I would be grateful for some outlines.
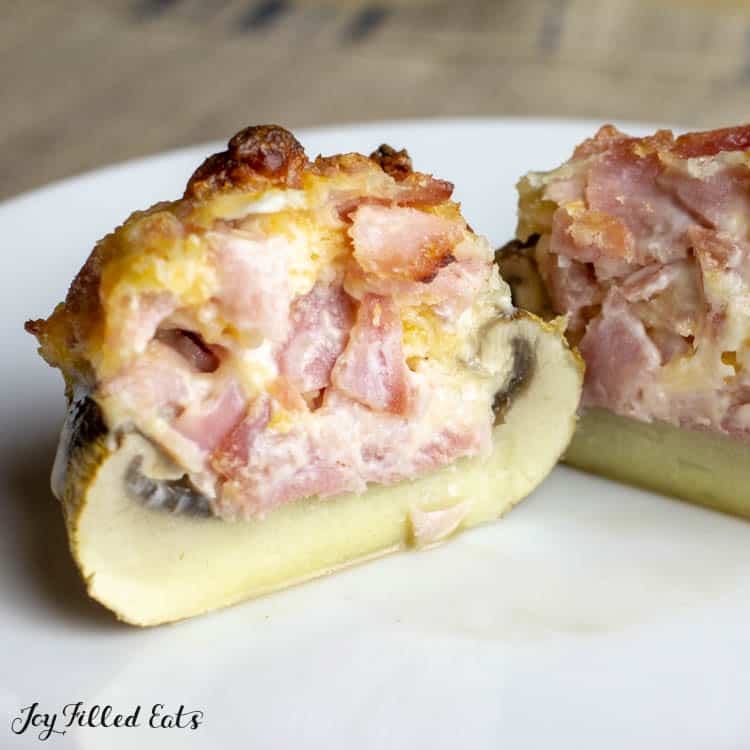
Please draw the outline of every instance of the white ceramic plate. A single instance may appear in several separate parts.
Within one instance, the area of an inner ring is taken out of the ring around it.
[[[24,318],[48,315],[96,240],[136,209],[176,195],[213,144],[110,168],[44,188],[1,205],[3,337],[0,466],[0,747],[40,747],[39,728],[13,735],[11,723],[30,704],[49,714],[76,700],[129,714],[140,704],[139,728],[69,728],[41,746],[63,748],[426,748],[725,749],[750,747],[750,524],[559,468],[537,492],[501,522],[470,532],[434,551],[395,556],[253,602],[181,624],[143,631],[122,625],[86,597],[68,555],[59,508],[48,491],[48,475],[63,407],[61,377],[38,360],[33,339],[21,331]],[[417,167],[454,181],[470,224],[500,244],[512,236],[515,217],[514,181],[528,169],[555,166],[595,127],[590,123],[507,120],[456,120],[393,123],[312,131],[299,135],[309,154],[371,149],[384,141],[410,149]],[[204,711],[203,723],[195,730],[148,727],[152,705]]]

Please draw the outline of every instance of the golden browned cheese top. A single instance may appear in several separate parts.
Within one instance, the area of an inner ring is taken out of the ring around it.
[[[92,355],[106,347],[118,318],[112,311],[129,303],[127,295],[116,298],[125,280],[134,288],[154,294],[171,283],[181,283],[187,304],[199,304],[205,290],[200,279],[177,273],[174,268],[186,258],[195,264],[207,253],[201,239],[216,226],[232,222],[231,210],[227,219],[217,206],[233,205],[232,199],[251,201],[276,191],[306,192],[321,204],[329,194],[351,195],[351,211],[361,202],[387,202],[438,212],[452,217],[459,216],[459,207],[450,200],[453,184],[413,171],[408,153],[383,144],[369,157],[354,153],[309,159],[300,143],[290,132],[275,124],[247,127],[230,139],[226,150],[208,157],[191,176],[183,196],[177,200],[158,203],[144,211],[135,211],[122,225],[98,242],[71,285],[64,302],[59,304],[48,319],[29,320],[24,327],[40,342],[40,352],[50,365],[61,368],[69,387],[75,381],[94,381],[97,367],[92,367]],[[342,221],[347,218],[345,207],[338,208]],[[447,262],[437,253],[435,264]],[[420,269],[423,277],[436,269]]]

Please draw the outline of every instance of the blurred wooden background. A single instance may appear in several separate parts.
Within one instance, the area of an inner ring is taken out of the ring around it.
[[[544,115],[661,121],[692,126],[715,125],[750,120],[750,0],[278,0],[2,0],[0,31],[0,199],[60,177],[130,157],[227,136],[245,124],[274,121],[293,127],[374,119],[450,115]]]

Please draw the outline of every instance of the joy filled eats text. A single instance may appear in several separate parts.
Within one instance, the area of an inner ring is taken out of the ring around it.
[[[161,703],[156,703],[148,707],[137,705],[129,712],[118,712],[110,705],[95,705],[88,706],[82,701],[68,703],[58,711],[50,712],[43,710],[38,701],[19,709],[19,713],[11,721],[11,731],[16,735],[36,734],[39,740],[45,741],[56,735],[65,735],[67,730],[74,727],[100,728],[105,729],[147,727],[154,729],[170,729],[197,730],[204,721],[204,712],[200,710],[187,710],[183,704],[174,710]]]

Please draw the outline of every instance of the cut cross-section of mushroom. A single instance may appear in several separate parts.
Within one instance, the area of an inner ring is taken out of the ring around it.
[[[48,320],[28,323],[46,359],[65,373],[70,403],[54,473],[54,490],[63,503],[72,552],[92,596],[128,622],[146,626],[190,617],[400,549],[426,547],[503,514],[541,482],[565,448],[573,432],[583,367],[557,327],[514,308],[487,241],[468,228],[446,182],[412,171],[407,154],[382,147],[370,158],[351,154],[309,162],[292,136],[277,127],[244,130],[196,172],[183,199],[135,215],[98,245],[62,304]]]
[[[392,486],[373,485],[362,495],[348,493],[326,499],[306,498],[275,509],[262,519],[232,523],[191,513],[177,514],[135,499],[129,485],[134,465],[158,478],[153,483],[174,481],[182,475],[152,442],[135,433],[124,434],[115,450],[108,448],[105,435],[76,450],[64,500],[72,550],[92,596],[113,610],[122,620],[139,625],[151,625],[183,618],[250,598],[398,550],[425,544],[414,537],[412,509],[422,502],[440,510],[469,502],[460,530],[500,517],[534,489],[552,468],[573,433],[581,376],[579,363],[556,331],[525,315],[517,319],[498,321],[488,333],[490,356],[512,361],[513,341],[526,341],[534,355],[533,374],[507,403],[501,423],[492,428],[492,450],[487,457],[464,458],[421,477]]]

